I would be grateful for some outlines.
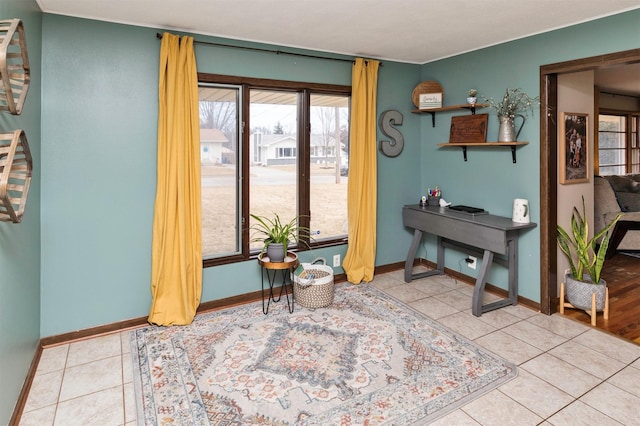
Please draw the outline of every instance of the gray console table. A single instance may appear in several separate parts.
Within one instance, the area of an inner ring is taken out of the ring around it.
[[[444,263],[445,247],[456,247],[469,254],[482,254],[482,262],[474,288],[472,306],[472,314],[478,318],[482,313],[510,305],[516,305],[518,293],[518,237],[520,231],[536,227],[535,222],[526,224],[514,222],[510,218],[486,214],[473,215],[436,206],[405,205],[403,209],[403,225],[414,229],[414,235],[405,264],[405,282],[410,282],[415,279],[438,274],[444,274]],[[508,268],[508,298],[484,305],[482,303],[487,274],[493,262]],[[436,270],[413,274],[413,263],[424,232],[437,236],[437,263]]]

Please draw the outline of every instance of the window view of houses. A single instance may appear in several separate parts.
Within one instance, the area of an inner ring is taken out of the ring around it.
[[[262,90],[252,89],[243,94],[241,86],[214,85],[200,87],[200,153],[202,177],[203,237],[204,259],[228,256],[262,247],[261,242],[252,242],[248,248],[242,248],[242,223],[251,225],[248,217],[243,217],[242,201],[248,199],[249,213],[270,217],[278,214],[284,222],[309,211],[309,226],[313,240],[345,238],[347,233],[347,183],[349,172],[348,138],[349,96],[339,95],[311,94],[308,107],[301,108],[302,96],[294,91]],[[250,96],[248,117],[242,117],[240,105],[242,96]],[[298,129],[301,122],[309,124],[302,127],[309,129],[309,135],[301,135]],[[241,132],[243,122],[248,123],[249,135],[243,139]],[[248,161],[248,175],[243,176],[243,162]],[[306,117],[300,116],[301,111],[309,111]]]

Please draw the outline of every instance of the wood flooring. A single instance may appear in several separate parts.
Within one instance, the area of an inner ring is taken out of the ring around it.
[[[640,345],[640,258],[629,256],[619,252],[605,262],[601,277],[606,281],[609,288],[610,312],[608,320],[604,320],[602,313],[598,313],[596,327],[634,342]],[[581,310],[568,308],[564,310],[566,316],[590,325],[590,316]]]

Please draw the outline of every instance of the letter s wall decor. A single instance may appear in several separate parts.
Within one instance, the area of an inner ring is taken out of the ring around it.
[[[396,157],[402,152],[404,143],[403,137],[400,131],[393,127],[395,125],[402,125],[403,121],[403,116],[398,110],[389,110],[381,113],[379,120],[379,125],[382,132],[393,140],[381,140],[379,143],[379,150],[385,155],[389,157]]]

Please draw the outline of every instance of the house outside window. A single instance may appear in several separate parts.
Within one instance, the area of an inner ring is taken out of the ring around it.
[[[277,158],[291,158],[296,156],[296,149],[294,148],[277,148],[276,155]]]
[[[257,255],[263,245],[261,241],[251,241],[251,214],[272,217],[277,213],[284,222],[299,216],[299,225],[310,229],[311,236],[301,235],[305,245],[292,250],[334,245],[345,243],[347,235],[347,199],[350,87],[257,79],[201,74],[199,91],[201,136],[202,196],[202,231],[204,267],[248,259]]]

